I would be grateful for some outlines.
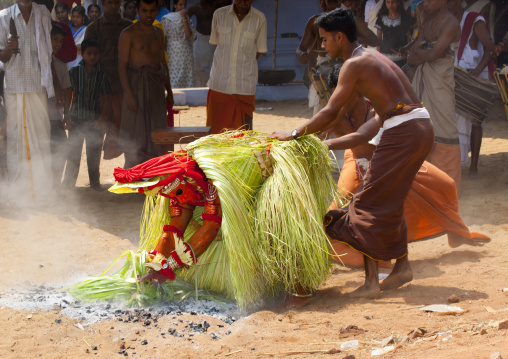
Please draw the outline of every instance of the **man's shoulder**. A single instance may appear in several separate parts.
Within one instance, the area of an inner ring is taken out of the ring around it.
[[[0,19],[6,18],[7,17],[11,17],[14,12],[14,11],[17,6],[16,4],[15,4],[11,6],[1,10],[0,13]]]
[[[257,16],[261,18],[265,21],[266,21],[266,17],[265,17],[264,13],[257,9],[253,7],[251,7],[252,14],[255,16]]]

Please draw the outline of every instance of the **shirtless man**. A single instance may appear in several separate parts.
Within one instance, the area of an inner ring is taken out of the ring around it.
[[[351,10],[337,9],[319,17],[317,21],[323,46],[331,58],[341,58],[345,61],[339,77],[338,84],[326,107],[310,120],[290,133],[273,132],[272,136],[280,140],[290,140],[306,134],[316,133],[319,129],[328,127],[354,94],[368,98],[377,114],[377,126],[383,126],[384,133],[372,157],[369,169],[366,175],[364,189],[354,196],[348,210],[340,209],[329,211],[325,218],[325,229],[329,237],[340,241],[364,254],[366,279],[364,284],[351,294],[355,297],[378,297],[381,290],[396,288],[412,280],[412,273],[407,254],[407,234],[403,212],[403,203],[415,176],[432,147],[434,138],[431,121],[426,110],[419,104],[419,100],[403,72],[392,62],[380,53],[363,49],[357,40],[355,19]],[[396,259],[396,263],[392,272],[380,285],[378,277],[378,261]]]
[[[417,95],[427,108],[432,118],[435,134],[435,144],[428,160],[430,162],[453,178],[459,191],[460,187],[461,173],[461,164],[459,138],[455,116],[454,70],[455,50],[461,35],[459,22],[447,9],[447,0],[423,0],[422,22],[417,40],[409,46],[402,49],[403,53],[409,52],[407,62],[412,65],[418,66],[413,77],[412,83]]]
[[[213,56],[215,49],[215,45],[209,43],[210,36],[211,32],[213,15],[216,9],[230,4],[231,0],[200,0],[200,2],[190,7],[187,12],[189,18],[195,15],[196,19],[197,40],[194,43],[194,65],[196,78],[195,82],[197,87],[206,87],[209,78],[213,60]]]
[[[130,168],[158,155],[151,137],[151,132],[156,129],[166,128],[167,103],[173,103],[173,97],[169,77],[169,73],[164,54],[164,36],[162,31],[153,25],[157,11],[157,0],[137,0],[136,6],[139,17],[139,21],[125,29],[121,34],[118,47],[119,55],[118,64],[121,84],[124,90],[124,96],[120,134],[120,145],[125,154],[125,168]],[[168,93],[165,98],[165,89]]]

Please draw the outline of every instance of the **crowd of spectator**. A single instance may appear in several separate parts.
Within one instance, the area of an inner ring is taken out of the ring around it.
[[[113,159],[125,153],[126,167],[131,167],[157,155],[150,132],[165,126],[167,113],[173,110],[172,88],[208,86],[207,121],[213,133],[252,125],[259,58],[268,49],[265,14],[251,6],[255,0],[203,0],[187,9],[187,0],[173,0],[170,10],[162,0],[82,0],[18,0],[16,4],[0,12],[0,58],[5,68],[4,99],[7,120],[0,134],[8,141],[5,149],[8,180],[29,188],[26,192],[32,199],[61,188],[74,188],[79,169],[82,148],[85,141],[90,188],[101,191],[99,167],[102,150],[104,159]],[[453,104],[453,65],[459,65],[470,71],[473,76],[489,77],[489,63],[506,48],[500,38],[495,48],[496,23],[505,11],[496,18],[495,4],[488,0],[342,0],[318,0],[324,13],[342,6],[351,9],[355,15],[359,40],[362,45],[376,49],[400,66],[413,81],[413,85],[431,113],[436,132],[435,163],[460,184],[460,165],[459,134],[454,108],[446,100]],[[322,50],[318,29],[314,22],[317,14],[308,21],[296,54],[301,63],[308,64],[308,71],[331,58]],[[463,149],[479,151],[482,125],[468,123],[466,118],[462,130],[468,142]],[[309,104],[319,111],[314,89],[311,84]],[[477,173],[477,154],[472,153],[471,174]],[[466,15],[472,12],[479,13],[472,18]],[[461,56],[456,59],[457,45]]]

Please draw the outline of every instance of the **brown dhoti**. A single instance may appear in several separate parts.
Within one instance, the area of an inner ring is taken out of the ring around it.
[[[246,95],[226,94],[209,89],[207,97],[207,118],[206,125],[212,127],[211,132],[213,134],[217,134],[224,130],[235,130],[240,128],[246,124],[246,116],[253,118],[255,95]]]
[[[407,254],[407,229],[404,217],[404,202],[415,176],[432,148],[434,137],[431,121],[427,118],[409,120],[384,131],[381,140],[372,157],[369,169],[366,175],[363,190],[354,195],[348,210],[340,209],[329,211],[325,217],[325,230],[329,237],[345,244],[375,260],[388,260],[400,258]]]
[[[129,167],[143,162],[149,159],[158,156],[155,146],[151,137],[151,131],[158,129],[162,129],[167,127],[167,104],[165,94],[165,78],[166,72],[161,63],[154,65],[145,65],[141,67],[137,67],[130,65],[128,69],[129,83],[137,103],[137,111],[133,112],[128,109],[125,96],[123,103],[119,146],[124,151],[126,158],[126,165],[129,161]]]

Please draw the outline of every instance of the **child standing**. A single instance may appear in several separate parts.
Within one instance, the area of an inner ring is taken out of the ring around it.
[[[375,26],[377,29],[377,35],[382,41],[379,51],[384,54],[400,67],[402,67],[406,62],[406,58],[399,53],[399,49],[409,43],[411,38],[411,32],[414,20],[410,15],[406,13],[402,0],[385,0],[379,12]]]
[[[81,42],[83,41],[86,29],[87,18],[85,14],[85,9],[81,6],[78,5],[72,9],[71,14],[71,28],[74,41],[77,48],[77,56],[75,60],[67,64],[68,68],[69,69],[73,67],[78,66],[82,59],[81,52]]]
[[[104,70],[102,70],[98,62],[99,58],[99,41],[95,39],[85,39],[81,44],[81,51],[83,58],[79,65],[70,69],[69,73],[72,86],[73,98],[71,108],[69,113],[71,121],[67,124],[69,132],[67,165],[64,178],[63,187],[68,189],[74,187],[78,176],[83,144],[86,140],[86,154],[90,186],[93,190],[101,190],[99,168],[103,139],[103,133],[100,127],[101,102],[107,105],[107,101],[102,101],[101,98],[111,93],[111,86],[108,78]]]
[[[65,35],[65,30],[57,24],[53,24],[51,32],[51,41],[53,54],[52,63],[54,71],[53,81],[58,83],[62,93],[60,101],[55,97],[48,98],[48,116],[50,120],[51,128],[50,136],[51,162],[54,186],[57,190],[60,184],[66,159],[66,151],[65,147],[67,136],[65,132],[63,116],[68,116],[68,111],[70,106],[71,96],[71,84],[69,75],[66,64],[60,60],[55,55],[61,50]],[[59,88],[56,84],[54,88]]]
[[[67,25],[69,25],[69,9],[68,5],[64,2],[58,2],[55,6],[55,14],[58,21],[63,23]]]

